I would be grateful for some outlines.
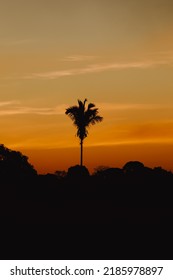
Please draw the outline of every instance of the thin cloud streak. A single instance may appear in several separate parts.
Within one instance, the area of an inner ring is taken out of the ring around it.
[[[125,139],[112,141],[96,142],[91,144],[87,143],[85,144],[85,148],[107,147],[118,146],[129,146],[137,145],[154,144],[163,145],[168,144],[172,145],[173,143],[173,138],[169,137],[170,138],[162,136],[164,137],[160,138],[156,137],[152,137],[145,139],[137,139],[123,140]],[[32,138],[28,140],[29,139],[20,141],[22,142],[13,143],[13,145],[12,146],[17,148],[20,146],[24,149],[28,148],[29,149],[64,149],[69,148],[78,149],[78,145],[77,143],[69,144],[68,142],[60,141],[54,141],[50,143],[52,144],[45,142],[47,141],[41,142],[40,143],[40,139],[36,137],[37,138]]]
[[[65,110],[65,108],[68,106],[64,104],[62,104],[55,107],[39,108],[38,108],[23,106],[14,106],[14,103],[7,102],[3,102],[2,107],[3,105],[3,108],[4,109],[0,110],[0,116],[21,115],[24,114],[47,115],[59,115],[64,114]],[[11,106],[9,108],[9,105],[13,105]],[[4,108],[6,106],[8,107]]]
[[[1,39],[0,46],[8,46],[6,47],[11,46],[15,46],[24,45],[30,43],[34,42],[33,41],[33,39],[18,39],[14,40],[6,39]]]
[[[115,111],[134,110],[156,110],[163,109],[172,108],[173,106],[169,104],[144,104],[136,103],[132,104],[132,103],[127,104],[109,103],[98,103],[97,106],[98,107],[102,110],[110,111],[115,110]]]
[[[71,62],[86,61],[91,60],[97,57],[94,56],[80,55],[71,55],[73,56],[69,56],[61,60],[64,61]]]
[[[166,138],[162,137],[164,138],[155,138],[143,139],[139,139],[133,140],[135,139],[129,140],[123,140],[111,142],[110,141],[100,142],[93,144],[88,144],[87,143],[86,148],[92,147],[109,146],[129,145],[133,145],[150,144],[172,144],[173,142],[173,138]]]
[[[164,50],[162,51],[152,52],[148,54],[153,56],[152,57],[154,56],[152,55],[157,56],[157,59],[162,59],[160,58],[164,59],[169,60],[167,59],[172,59],[173,57],[173,50]]]
[[[80,75],[91,73],[97,73],[112,70],[116,70],[135,69],[145,69],[155,67],[159,65],[167,65],[171,63],[173,63],[172,62],[168,60],[164,60],[154,61],[147,60],[147,61],[136,62],[122,63],[118,63],[98,64],[93,64],[83,68],[78,68],[66,70],[61,70],[48,72],[42,73],[33,73],[30,75],[22,77],[25,79],[56,79],[62,77]]]
[[[2,107],[10,105],[19,104],[19,102],[17,101],[12,101],[14,100],[10,101],[1,101],[0,103],[0,107]]]
[[[25,114],[46,115],[63,115],[65,111],[65,110],[68,106],[68,104],[60,104],[54,107],[34,107],[22,106],[21,102],[19,101],[2,101],[4,102],[0,102],[0,116],[20,115]],[[111,111],[115,110],[116,111],[137,110],[151,110],[168,109],[172,108],[172,105],[166,104],[129,104],[123,103],[125,104],[109,103],[99,103],[97,104],[100,109],[100,110],[107,111]]]

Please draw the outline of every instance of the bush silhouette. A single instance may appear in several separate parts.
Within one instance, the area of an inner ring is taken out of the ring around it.
[[[0,146],[0,175],[1,179],[10,180],[12,180],[22,178],[27,178],[35,176],[37,173],[35,169],[33,167],[28,161],[28,157],[24,155],[20,152],[11,150],[6,147],[2,144]]]
[[[73,166],[68,169],[67,176],[68,179],[74,179],[72,180],[76,179],[76,180],[89,178],[89,172],[87,168],[84,166],[76,165],[74,166]]]
[[[142,170],[144,168],[144,164],[138,161],[131,161],[127,162],[123,167],[123,170],[126,172],[134,172]]]

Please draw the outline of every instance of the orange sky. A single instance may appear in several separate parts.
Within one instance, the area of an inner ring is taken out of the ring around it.
[[[148,1],[126,0],[122,1],[104,0],[63,0],[28,1],[18,0],[2,0],[0,12],[0,57],[1,61],[0,76],[0,132],[1,142],[9,148],[21,151],[29,156],[29,160],[40,173],[53,172],[57,170],[67,170],[69,166],[79,164],[79,142],[75,135],[76,131],[71,121],[65,114],[65,108],[77,104],[77,99],[87,99],[98,107],[100,115],[104,117],[104,121],[89,129],[89,135],[84,143],[84,164],[91,170],[99,165],[122,167],[128,160],[140,160],[146,165],[151,167],[158,166],[173,170],[173,85],[172,81],[173,51],[173,3],[168,0],[154,0]]]

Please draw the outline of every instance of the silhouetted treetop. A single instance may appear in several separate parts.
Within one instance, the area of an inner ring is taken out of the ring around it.
[[[67,176],[67,172],[64,170],[56,170],[54,174],[56,175],[58,179],[62,179],[66,177]]]
[[[125,172],[129,172],[138,171],[144,168],[144,164],[138,161],[130,161],[126,163],[123,167],[123,169]]]
[[[84,166],[77,165],[70,167],[68,170],[67,174],[67,178],[72,179],[84,179],[88,178],[90,174],[89,173],[88,169]]]
[[[24,155],[20,152],[11,150],[6,147],[2,144],[0,144],[0,176],[6,177],[11,177],[11,179],[15,177],[23,177],[36,175],[37,173],[35,169],[33,167],[28,161],[28,157]]]
[[[87,137],[88,133],[87,127],[88,127],[97,123],[97,122],[101,122],[103,119],[103,117],[100,117],[98,114],[98,108],[94,108],[96,104],[90,103],[88,105],[86,110],[85,106],[87,99],[85,99],[83,103],[81,100],[78,100],[78,106],[72,106],[67,109],[65,113],[71,118],[74,124],[77,128],[77,136],[82,140]]]

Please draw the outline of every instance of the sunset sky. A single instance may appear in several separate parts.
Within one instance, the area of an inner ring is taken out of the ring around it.
[[[139,160],[149,167],[160,166],[173,172],[173,0],[42,0],[0,0],[0,143],[11,149],[18,150],[29,157],[29,161],[39,173],[55,172],[57,170],[66,170],[71,166],[79,163],[79,140],[75,136],[76,130],[71,121],[65,114],[65,109],[77,103],[77,99],[87,99],[99,108],[99,114],[105,118],[103,122],[91,127],[89,135],[84,142],[84,164],[92,172],[94,167],[101,165],[116,167],[122,167],[128,160]]]

